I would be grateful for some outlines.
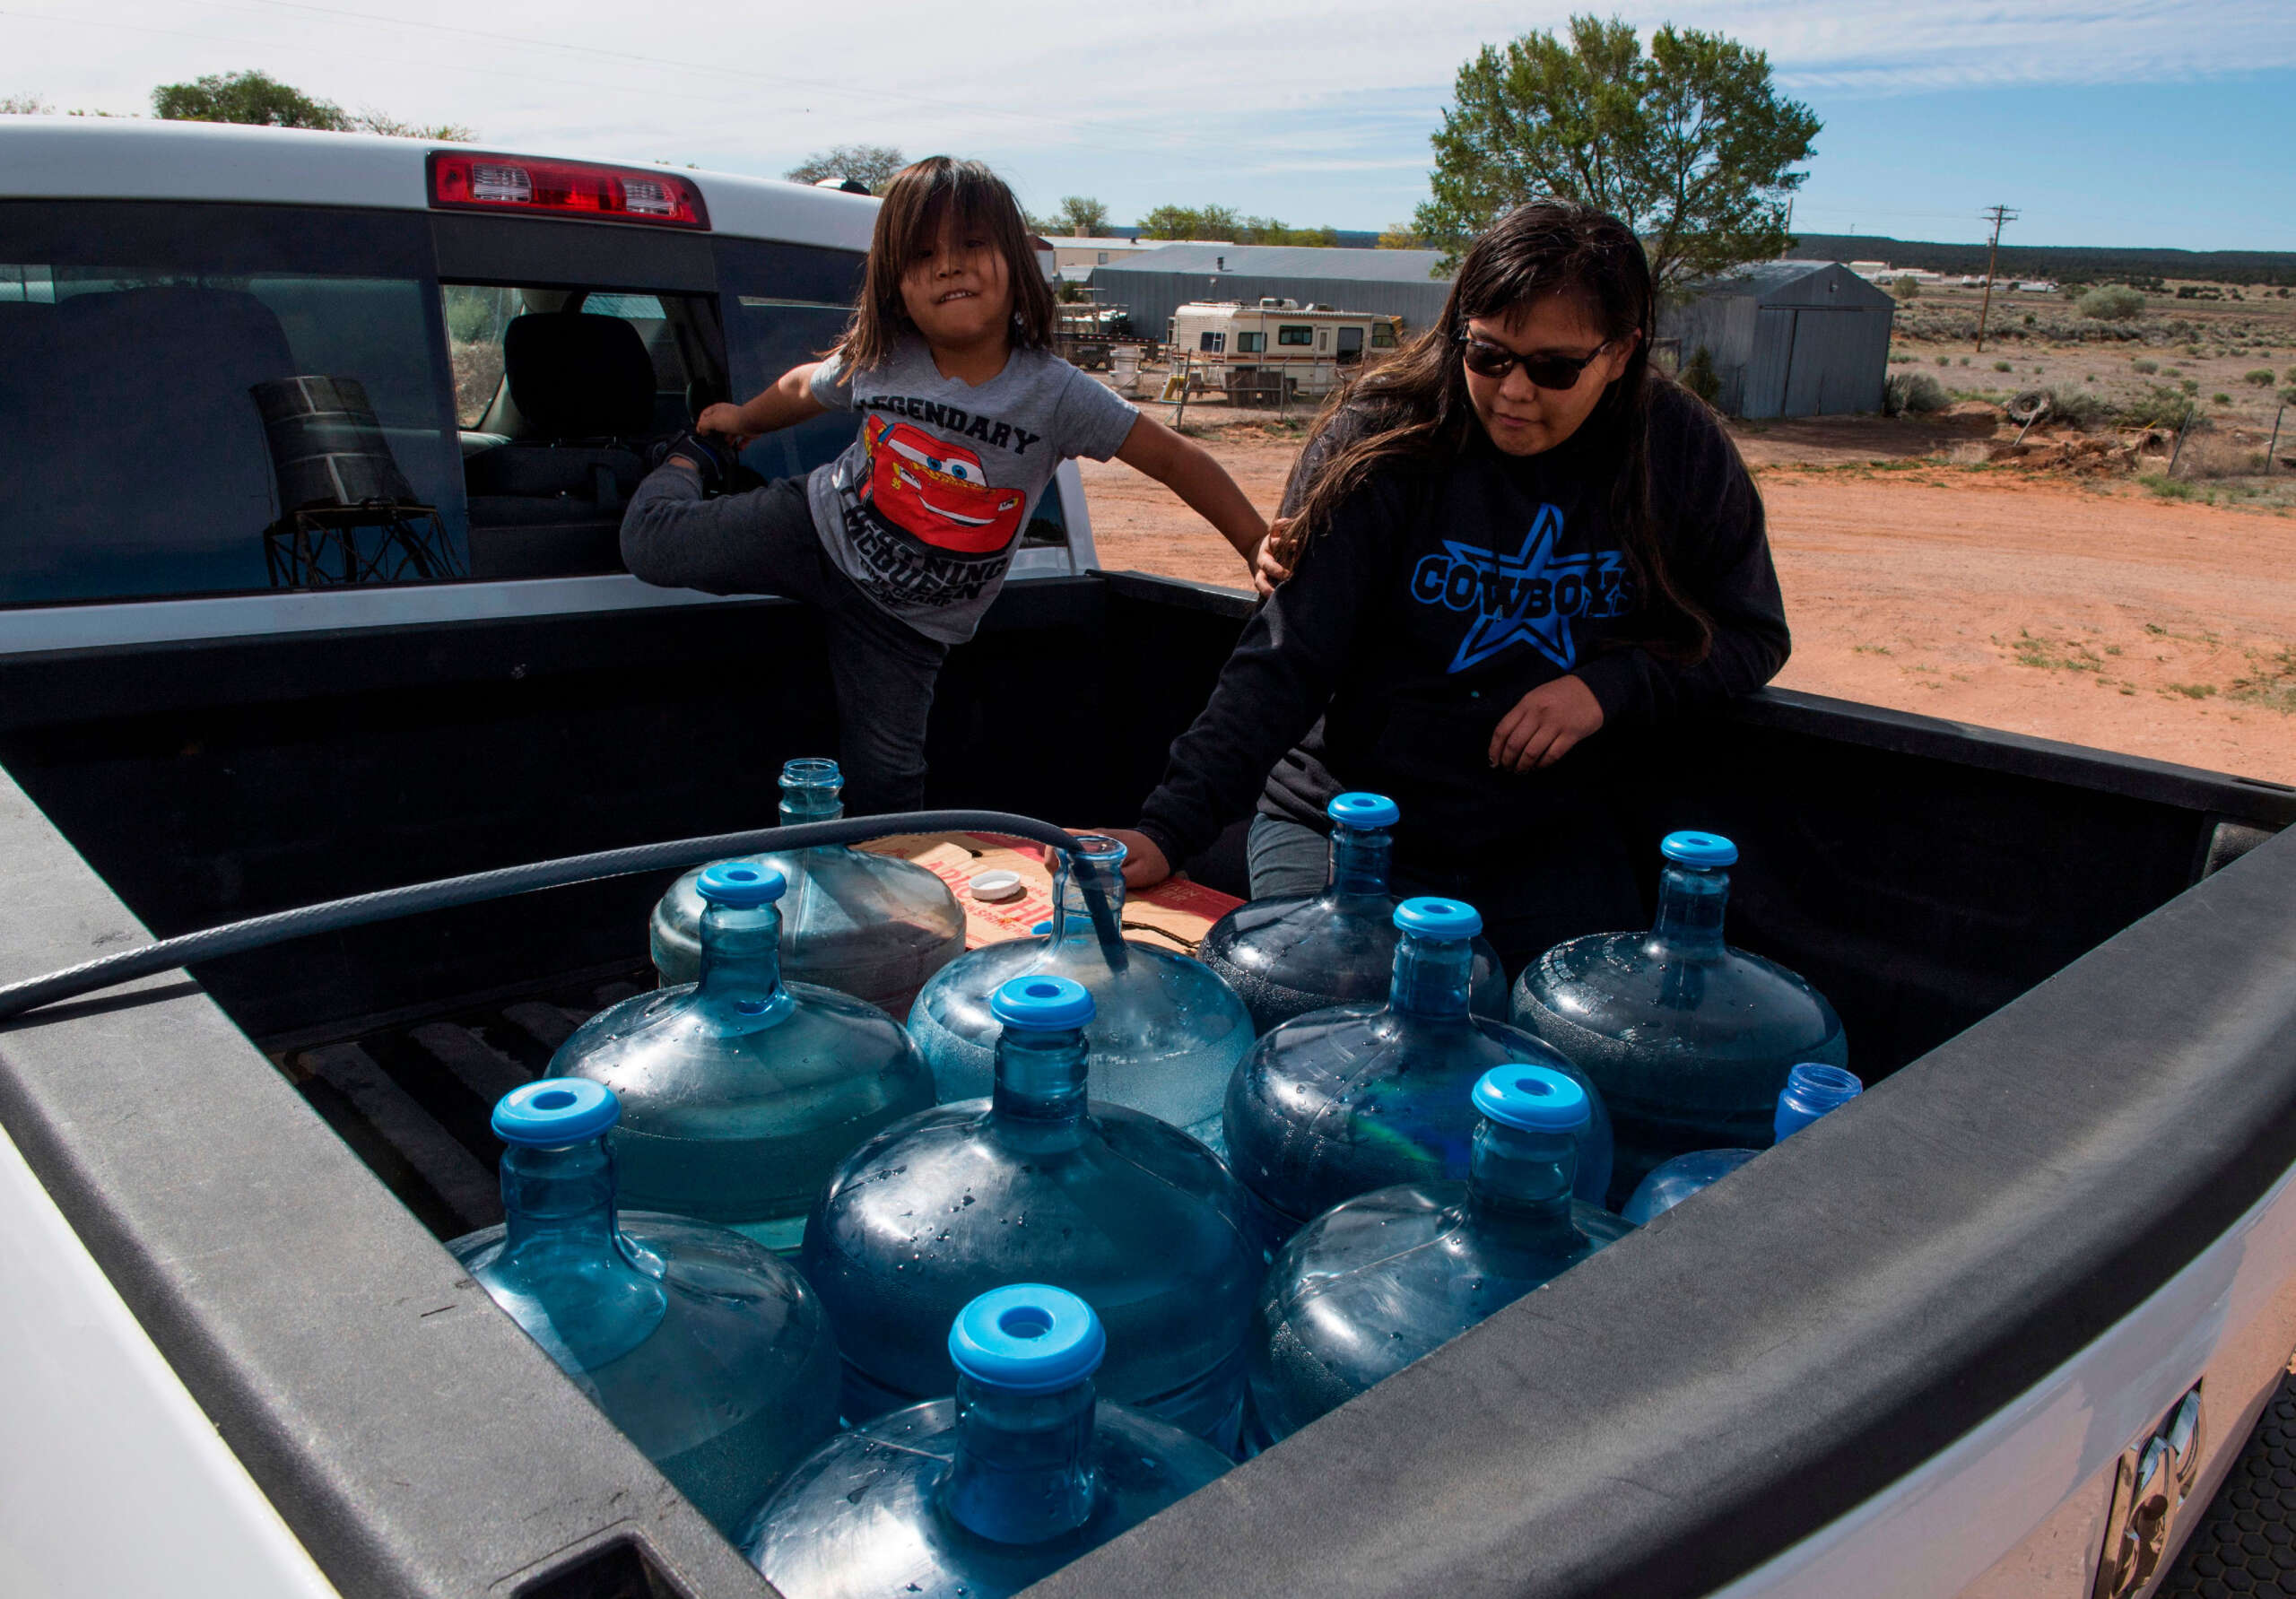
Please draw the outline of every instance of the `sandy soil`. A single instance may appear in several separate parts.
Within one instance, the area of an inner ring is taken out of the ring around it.
[[[2130,485],[2095,487],[2035,474],[1945,465],[1911,454],[1920,442],[1896,423],[1848,419],[1773,428],[1741,439],[1762,487],[1796,644],[1779,685],[2262,778],[2296,784],[2296,517],[2162,500]],[[1101,563],[1241,587],[1243,569],[1223,542],[1157,485],[1118,465],[1083,465]],[[1263,510],[1276,504],[1298,443],[1289,431],[1246,425],[1207,428],[1205,440]]]

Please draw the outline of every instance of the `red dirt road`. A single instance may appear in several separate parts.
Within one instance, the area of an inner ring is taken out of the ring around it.
[[[1888,466],[1768,464],[1779,454],[1838,462],[1839,452],[1775,450],[1745,439],[1764,496],[1796,646],[1779,685],[2284,783],[2296,783],[2296,517],[2156,500],[2131,485],[2089,489],[2060,479],[1909,461]],[[1241,587],[1243,567],[1222,540],[1161,488],[1118,465],[1083,464],[1101,563]],[[1205,441],[1263,511],[1276,505],[1297,442],[1237,432]]]

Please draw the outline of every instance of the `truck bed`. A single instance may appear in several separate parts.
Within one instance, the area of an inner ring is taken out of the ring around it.
[[[1771,1569],[2008,1416],[2237,1238],[2262,1270],[2296,1139],[2296,790],[1774,691],[1716,726],[1601,752],[1631,838],[1695,825],[1737,839],[1730,937],[1804,972],[1840,1010],[1868,1095],[1716,1190],[1043,1586],[1046,1592],[1701,1594]],[[0,1121],[225,1438],[344,1593],[745,1593],[762,1586],[452,1265],[434,1240],[492,1219],[491,1098],[540,1066],[571,1020],[643,982],[651,877],[594,882],[256,952],[0,1030]],[[758,824],[782,759],[834,746],[817,632],[802,609],[764,600],[673,610],[47,654],[0,662],[0,827],[13,869],[0,927],[12,977],[65,965],[116,943],[487,866]],[[1243,596],[1132,574],[1015,584],[946,674],[932,729],[933,803],[1003,807],[1078,825],[1127,821],[1209,688],[1247,611]],[[2092,1395],[2086,1428],[2050,1458],[2032,1518],[1961,1537],[1926,1593],[1979,1582],[2203,1374],[2218,1395],[2205,1492],[2222,1475],[2296,1337],[2286,1271],[2118,1395]],[[1233,836],[1191,868],[1218,887],[1242,889]]]

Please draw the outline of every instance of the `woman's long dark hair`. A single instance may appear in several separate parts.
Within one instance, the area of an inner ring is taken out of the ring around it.
[[[1631,356],[1570,443],[1585,440],[1613,475],[1608,506],[1612,526],[1647,601],[1644,615],[1656,635],[1636,640],[1674,657],[1700,660],[1711,644],[1711,620],[1675,585],[1665,557],[1651,498],[1648,435],[1653,393],[1671,381],[1649,367],[1656,302],[1647,257],[1632,230],[1613,215],[1575,202],[1547,198],[1519,205],[1474,243],[1464,257],[1439,321],[1388,361],[1356,373],[1323,408],[1301,458],[1308,475],[1292,483],[1286,500],[1296,507],[1290,535],[1292,550],[1300,551],[1339,506],[1385,465],[1408,461],[1436,463],[1457,459],[1482,431],[1466,387],[1460,347],[1470,318],[1500,318],[1535,300],[1561,292],[1577,298],[1608,340],[1634,339]]]
[[[894,177],[886,190],[877,216],[856,309],[838,347],[854,372],[883,365],[901,336],[917,332],[900,294],[901,278],[921,252],[937,242],[944,219],[984,230],[1005,260],[1013,301],[1011,336],[1016,348],[1051,348],[1055,339],[1055,301],[1039,269],[1028,225],[1010,188],[984,163],[935,155],[913,163]]]

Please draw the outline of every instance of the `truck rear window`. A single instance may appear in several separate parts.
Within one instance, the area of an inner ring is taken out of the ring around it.
[[[204,594],[304,585],[313,567],[280,564],[283,487],[308,496],[312,474],[284,470],[281,452],[305,448],[267,430],[257,390],[294,378],[329,379],[309,395],[364,395],[388,456],[354,491],[380,485],[430,549],[425,561],[369,563],[364,581],[457,575],[465,566],[465,517],[433,289],[416,270],[391,270],[410,251],[375,248],[334,217],[279,208],[8,204],[0,292],[0,604]]]

